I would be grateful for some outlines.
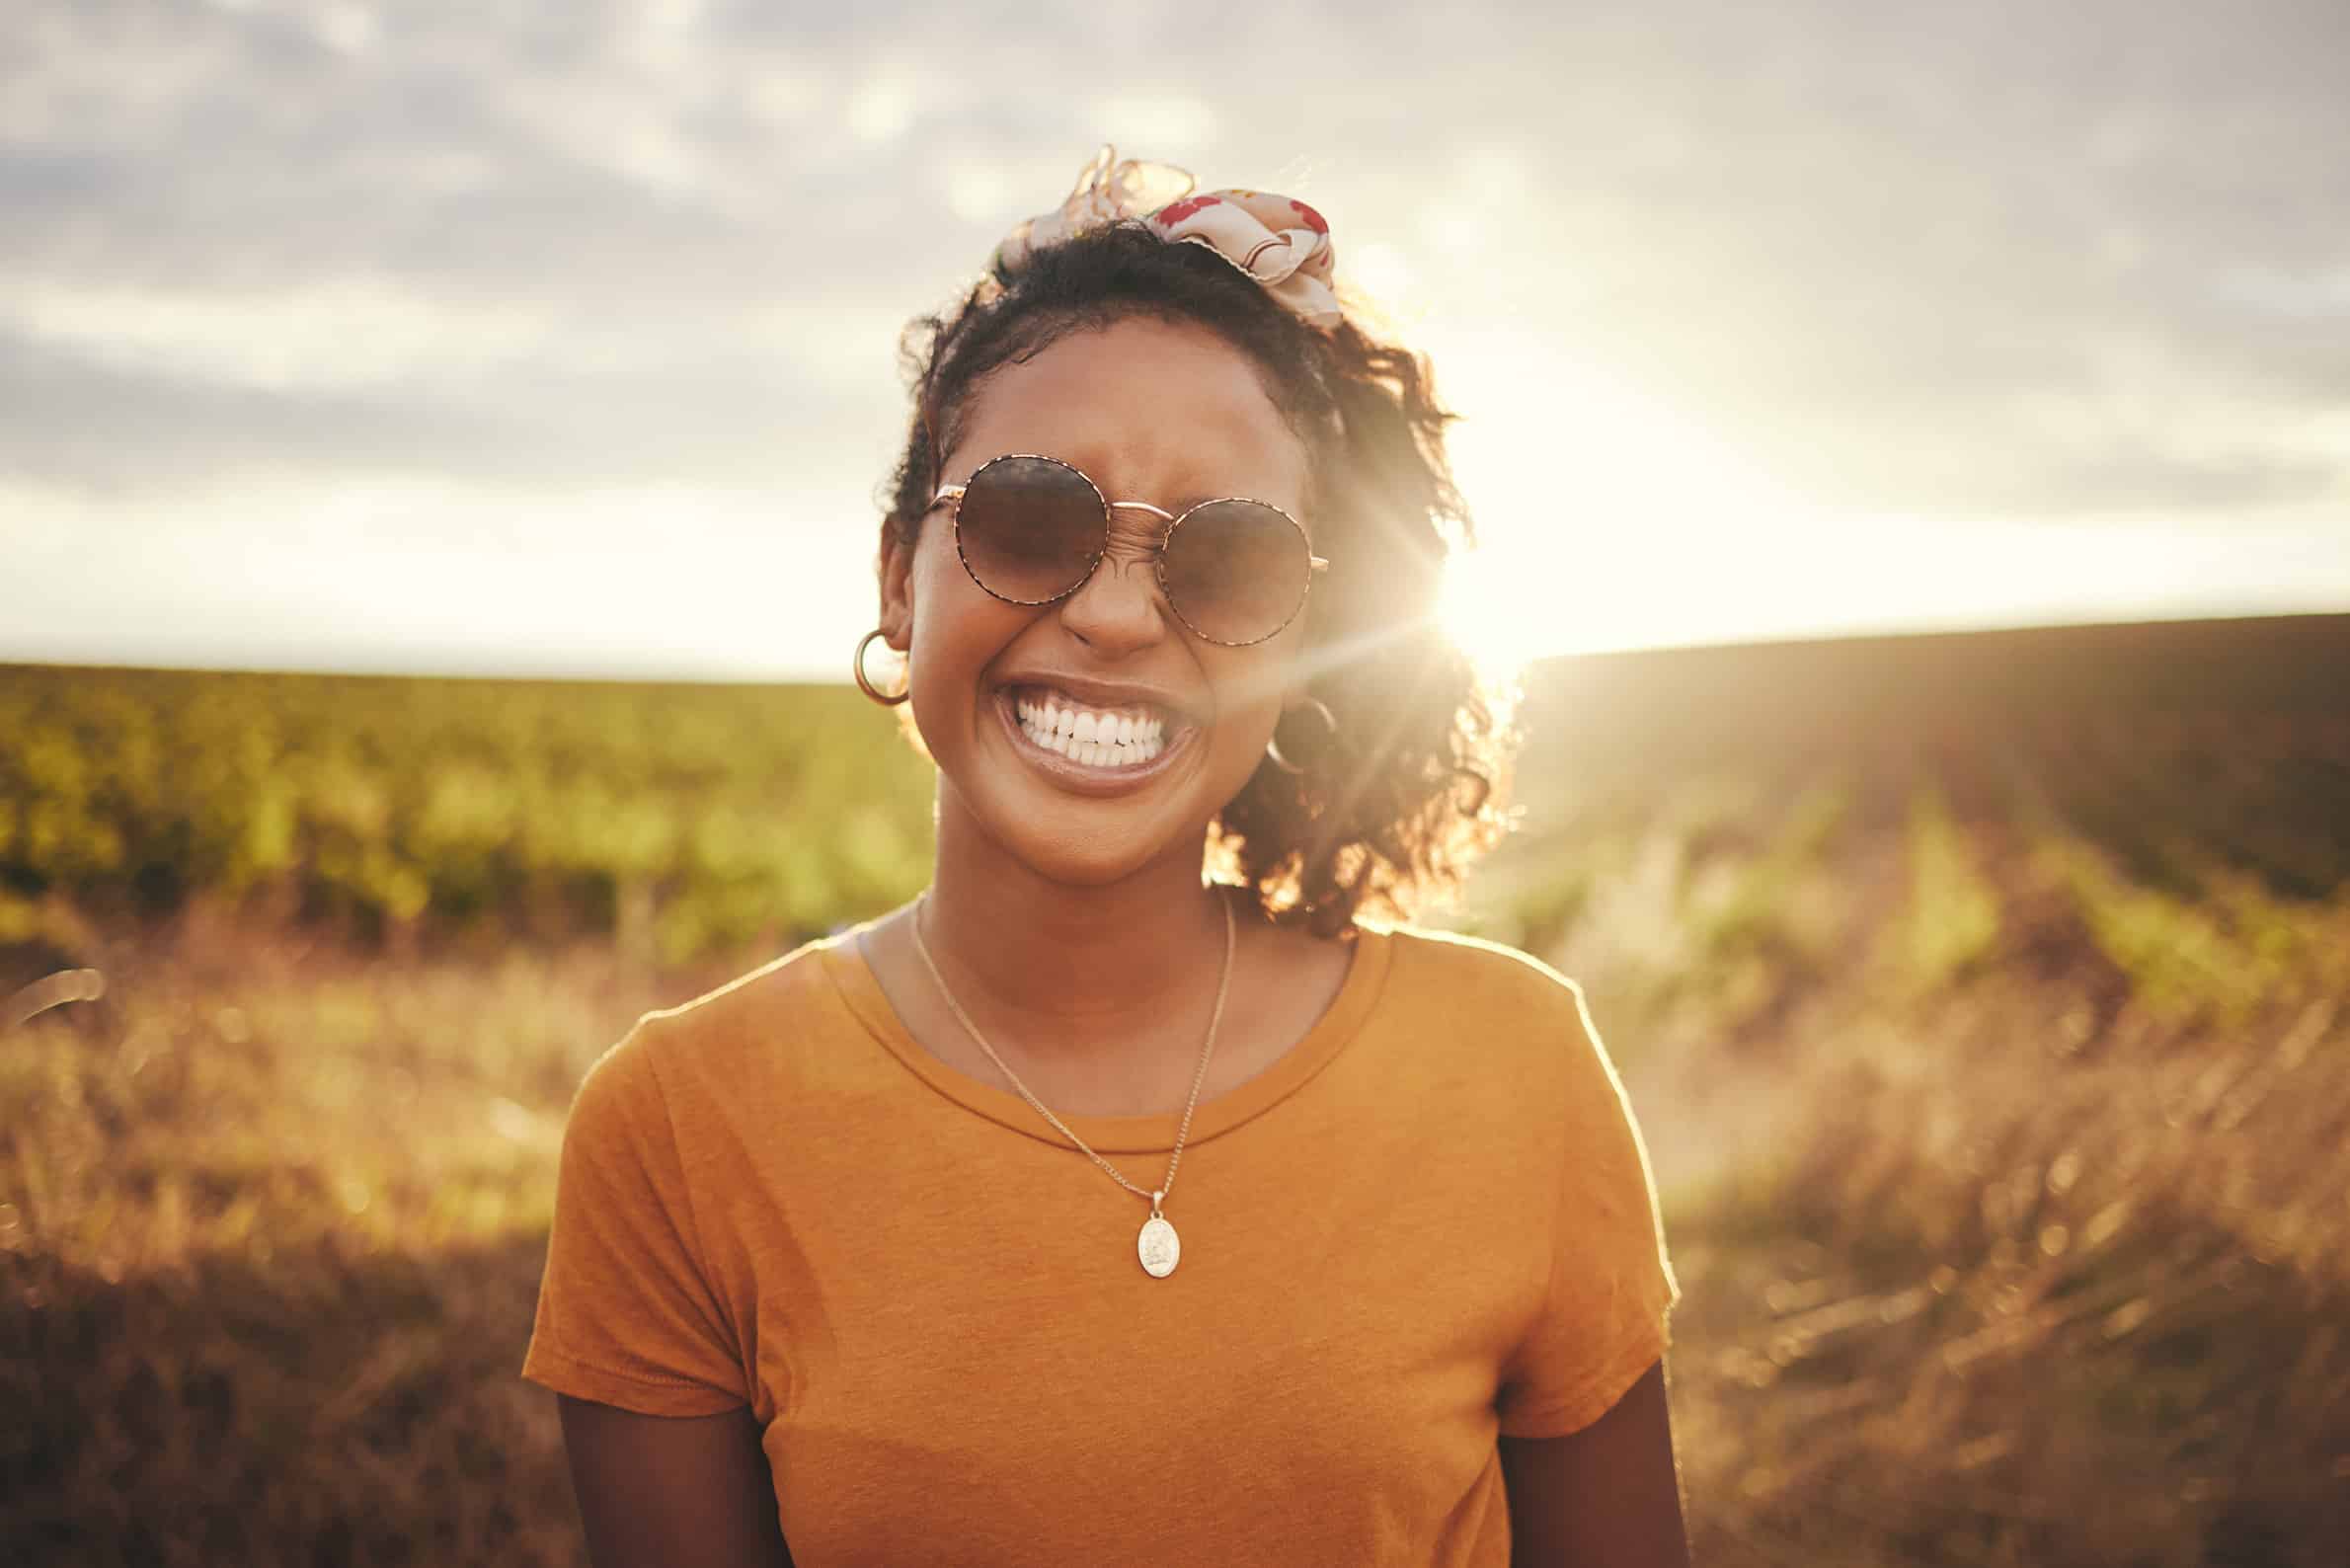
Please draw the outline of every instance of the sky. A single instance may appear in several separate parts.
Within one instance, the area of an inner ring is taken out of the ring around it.
[[[837,678],[873,622],[877,503],[907,419],[897,334],[970,285],[1004,229],[1057,205],[1097,145],[1308,200],[1331,220],[1340,274],[1383,298],[1454,410],[1453,460],[1484,543],[1449,594],[1462,634],[1514,655],[1889,631],[2350,608],[2350,6],[2307,3],[1860,3],[1441,6],[1380,4],[813,5],[762,0],[9,0],[0,11],[0,661],[708,679]]]

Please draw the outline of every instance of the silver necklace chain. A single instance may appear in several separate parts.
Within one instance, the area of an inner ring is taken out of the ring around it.
[[[1131,1192],[1151,1200],[1154,1216],[1172,1186],[1215,1039],[1227,996],[1235,944],[1235,927],[1228,898],[1219,899],[1223,909],[1226,941],[1218,989],[1195,1080],[1184,1113],[1165,1182],[1157,1192],[1148,1192],[1133,1184],[1074,1134],[1052,1111],[1039,1102],[991,1047],[953,994],[931,955],[921,933],[921,916],[929,896],[924,893],[909,923],[916,950],[955,1016],[979,1047],[1011,1082],[1020,1095],[1117,1182]]]

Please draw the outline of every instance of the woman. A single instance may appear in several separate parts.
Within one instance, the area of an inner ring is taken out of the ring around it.
[[[912,903],[639,1023],[583,1080],[564,1141],[554,1233],[524,1375],[554,1389],[596,1563],[1646,1564],[1685,1561],[1662,1369],[1673,1285],[1637,1130],[1573,983],[1511,950],[1364,919],[1452,881],[1492,836],[1503,740],[1475,674],[1431,616],[1448,542],[1466,533],[1421,362],[1367,334],[1332,292],[1328,228],[1304,203],[1243,190],[1193,196],[1180,173],[1103,152],[1062,209],[1013,232],[968,299],[909,338],[915,412],[880,547],[880,625],[856,651],[859,685],[909,714],[938,774],[935,878]],[[902,656],[902,681],[867,667],[873,641]]]

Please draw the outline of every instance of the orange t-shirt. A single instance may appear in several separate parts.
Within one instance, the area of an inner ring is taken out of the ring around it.
[[[684,1006],[649,1014],[582,1079],[563,1140],[555,1217],[524,1377],[561,1392],[649,1414],[692,1417],[748,1405],[761,1429],[786,1538],[800,1568],[929,1564],[1507,1565],[1510,1536],[1496,1436],[1560,1436],[1601,1417],[1666,1350],[1674,1283],[1638,1128],[1576,984],[1519,952],[1465,938],[1366,925],[1338,997],[1305,1038],[1257,1077],[1197,1108],[1165,1213],[1182,1238],[1179,1267],[1153,1279],[1136,1253],[1148,1203],[1118,1186],[1014,1092],[952,1069],[912,1040],[847,933],[807,946]],[[1063,1122],[1140,1187],[1162,1180],[1181,1117],[1063,1117]]]

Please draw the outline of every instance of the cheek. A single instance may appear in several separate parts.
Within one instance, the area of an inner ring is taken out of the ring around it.
[[[1209,664],[1208,673],[1214,692],[1219,751],[1260,753],[1280,718],[1288,685],[1294,677],[1298,645],[1287,630],[1264,648],[1216,651],[1220,656]]]
[[[970,583],[955,554],[951,532],[936,526],[924,532],[910,574],[912,607],[910,621],[911,653],[918,664],[926,654],[933,666],[948,662],[956,645],[969,639],[968,620],[975,606],[969,600],[988,602]]]
[[[971,704],[979,675],[1034,617],[1031,611],[997,601],[974,586],[954,551],[951,533],[924,538],[912,572],[913,609],[910,621],[909,666],[918,713],[925,703],[934,710]]]

